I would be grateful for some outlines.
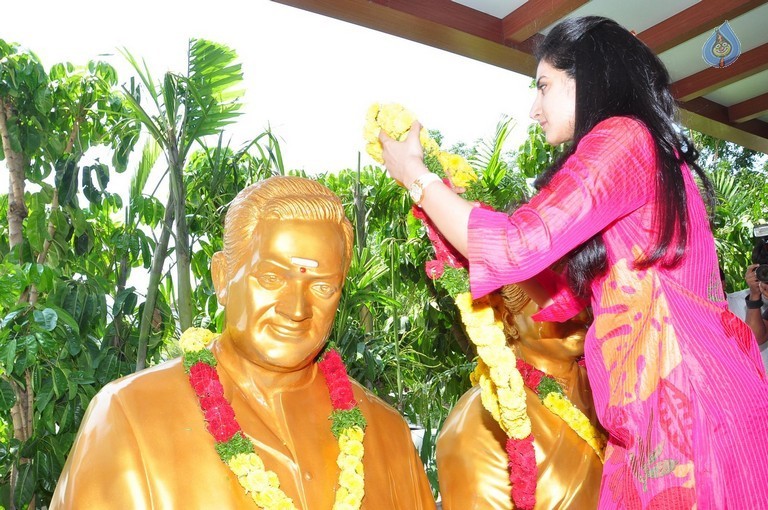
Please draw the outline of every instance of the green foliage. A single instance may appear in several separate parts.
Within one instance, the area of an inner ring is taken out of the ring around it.
[[[358,427],[364,430],[366,426],[366,420],[358,406],[349,410],[334,410],[329,419],[332,421],[331,430],[335,437],[338,438],[344,430],[349,428]]]
[[[458,295],[469,291],[469,276],[467,270],[463,268],[455,268],[447,267],[440,279],[440,284],[453,299]]]
[[[537,388],[539,395],[542,400],[550,393],[555,392],[553,393],[563,394],[563,388],[554,378],[547,376],[542,378]]]
[[[105,63],[91,62],[85,68],[66,63],[54,65],[47,74],[33,53],[19,52],[16,47],[0,41],[3,63],[0,67],[0,101],[14,111],[3,126],[10,133],[12,154],[22,175],[11,174],[17,185],[36,184],[21,197],[28,214],[21,224],[22,243],[10,246],[10,221],[8,196],[0,197],[0,324],[0,485],[10,489],[0,492],[0,505],[9,506],[11,496],[17,509],[26,506],[34,496],[37,505],[46,505],[87,405],[100,386],[130,372],[123,353],[130,350],[130,340],[113,338],[107,300],[116,300],[117,307],[129,316],[135,308],[137,295],[128,291],[121,293],[115,282],[114,262],[126,246],[114,241],[120,227],[111,217],[123,205],[120,196],[106,191],[111,172],[126,169],[128,155],[138,135],[138,126],[125,117],[121,99],[113,90],[117,79],[113,69]],[[113,168],[99,162],[80,169],[80,159],[89,148],[99,145],[112,149]],[[8,482],[12,469],[17,473],[13,487]],[[18,419],[14,424],[11,419],[11,410]]]
[[[516,162],[516,166],[519,173],[525,178],[529,179],[534,178],[543,171],[551,166],[563,152],[563,146],[558,146],[554,147],[546,143],[545,135],[539,124],[533,122],[528,129],[528,137],[517,153]]]
[[[215,448],[220,458],[226,463],[233,457],[239,454],[244,454],[253,453],[253,446],[249,439],[244,436],[242,432],[235,433],[227,442],[216,443]]]
[[[700,153],[699,162],[711,181],[715,192],[715,207],[712,213],[712,227],[721,268],[725,272],[726,292],[733,292],[746,288],[745,277],[747,267],[751,262],[751,254],[754,242],[752,230],[755,225],[768,223],[768,161],[768,157],[728,142],[691,131],[689,136]]]
[[[497,125],[495,136],[489,140],[480,140],[467,161],[479,172],[479,179],[470,185],[464,194],[465,199],[484,203],[497,210],[506,210],[512,205],[527,199],[528,191],[523,172],[513,171],[513,164],[506,160],[502,151],[512,123],[512,118],[503,118]]]

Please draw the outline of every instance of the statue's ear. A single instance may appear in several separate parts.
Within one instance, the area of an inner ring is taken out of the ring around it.
[[[227,299],[228,279],[226,259],[223,252],[219,251],[214,254],[211,261],[211,275],[218,302],[223,306],[226,306]]]

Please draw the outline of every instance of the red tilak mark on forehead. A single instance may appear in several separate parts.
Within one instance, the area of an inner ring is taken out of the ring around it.
[[[300,267],[299,269],[301,273],[305,273],[306,272],[306,268],[304,267]]]

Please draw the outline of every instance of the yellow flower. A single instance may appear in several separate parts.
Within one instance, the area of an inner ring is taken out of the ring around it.
[[[228,464],[230,468],[236,476],[243,476],[252,470],[264,470],[264,464],[258,455],[254,453],[242,454],[242,453],[234,456],[229,460]]]
[[[377,116],[377,120],[382,129],[390,136],[398,140],[403,140],[406,136],[416,118],[412,113],[399,104],[386,104],[381,106]]]
[[[279,487],[279,479],[276,474],[272,471],[266,471],[268,482],[269,485],[273,487]]]
[[[337,465],[342,471],[346,470],[353,471],[357,468],[356,467],[360,462],[358,457],[353,456],[349,455],[339,455],[337,458]]]
[[[283,505],[284,508],[286,502],[290,502],[291,506],[286,508],[294,508],[292,504],[292,500],[285,495],[281,490],[274,488],[267,488],[267,489],[257,494],[253,495],[253,500],[260,506],[264,508],[271,509],[279,505]]]
[[[435,153],[439,151],[439,147],[436,141],[430,137],[428,132],[426,128],[422,128],[420,132],[420,141],[423,147],[425,154],[430,155]]]
[[[350,493],[360,492],[364,486],[364,478],[360,475],[355,472],[344,471],[340,473],[339,480],[339,485],[348,489]]]
[[[440,164],[454,186],[465,188],[472,182],[477,181],[478,178],[474,170],[465,159],[461,155],[440,151],[437,156]]]
[[[249,472],[245,475],[238,478],[247,492],[263,492],[270,488],[271,488],[267,474],[264,470],[258,471],[254,470]]]
[[[296,508],[293,504],[292,500],[290,498],[286,498],[286,499],[280,501],[276,504],[273,506],[274,510],[296,510]]]
[[[364,451],[363,445],[361,441],[352,440],[342,441],[343,434],[339,439],[339,445],[341,452],[354,457],[358,458],[362,458]]]
[[[367,143],[366,150],[373,159],[380,163],[384,163],[382,156],[382,148],[378,137],[381,130],[393,139],[401,141],[407,137],[413,123],[416,119],[415,115],[399,104],[380,104],[376,103],[370,106],[366,114],[366,120],[363,130],[363,136]],[[424,148],[425,154],[432,154],[439,150],[437,143],[430,137],[426,129],[422,128],[419,134],[421,143]]]
[[[207,329],[201,328],[187,328],[181,336],[179,340],[180,348],[185,352],[195,352],[205,349],[207,345],[216,335]]]
[[[604,461],[604,453],[606,440],[602,433],[594,426],[584,414],[562,395],[551,391],[541,402],[551,411],[558,416],[583,439],[590,445],[597,454],[600,459]]]
[[[354,426],[346,429],[343,432],[349,439],[357,441],[362,443],[364,437],[364,433],[363,429],[358,426]]]

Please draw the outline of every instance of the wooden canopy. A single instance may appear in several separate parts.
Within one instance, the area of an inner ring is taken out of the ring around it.
[[[533,77],[536,65],[532,52],[533,44],[554,24],[567,17],[590,15],[608,16],[633,31],[658,54],[667,67],[673,80],[673,91],[680,102],[682,120],[690,128],[768,154],[768,9],[768,0],[627,0],[359,0],[273,0],[286,4],[436,47]],[[738,58],[725,67],[713,67],[702,57],[702,50],[716,29],[727,20],[737,39],[732,42],[741,49]]]

